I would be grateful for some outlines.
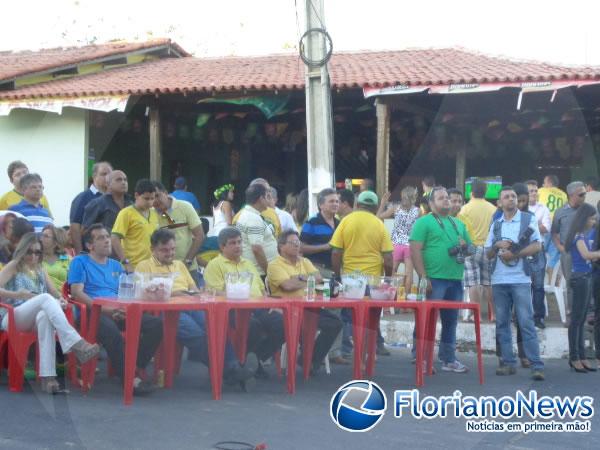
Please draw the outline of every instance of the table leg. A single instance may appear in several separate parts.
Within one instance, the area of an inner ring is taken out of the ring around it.
[[[354,368],[353,373],[354,379],[362,379],[362,364],[363,348],[365,323],[366,307],[361,303],[352,306],[353,324],[354,357]]]
[[[475,312],[474,316],[475,318],[474,323],[476,336],[477,356],[478,362],[479,378],[480,384],[484,384],[484,369],[482,357],[481,337],[480,332],[480,311],[478,307],[473,311]]]
[[[97,343],[97,331],[98,329],[101,311],[101,306],[93,303],[91,311],[90,322],[87,331],[87,339],[89,343]],[[89,390],[94,383],[97,363],[97,358],[93,358],[81,367],[83,388],[84,391]]]
[[[427,333],[425,355],[427,367],[427,375],[430,376],[433,374],[433,362],[435,349],[436,329],[437,322],[438,318],[438,309],[430,306],[429,311],[429,322],[427,326]]]
[[[416,364],[415,370],[416,386],[420,387],[424,385],[423,368],[424,353],[426,330],[426,325],[428,314],[425,304],[423,304],[424,308],[417,308],[414,310],[415,318],[415,338]]]
[[[165,311],[163,322],[163,337],[162,356],[164,363],[165,376],[164,383],[164,388],[172,388],[175,370],[176,355],[177,351],[176,346],[176,338],[179,315],[179,311]]]
[[[284,327],[287,351],[287,385],[288,393],[293,394],[295,393],[297,355],[298,346],[300,338],[300,330],[303,317],[303,308],[290,305],[283,309]]]
[[[134,303],[127,305],[126,309],[125,352],[124,381],[124,404],[128,405],[132,404],[133,398],[133,384],[135,373],[139,343],[141,324],[142,308],[138,305]]]
[[[212,391],[214,400],[221,400],[225,348],[227,336],[229,309],[226,304],[218,304],[209,305],[209,307],[206,311],[206,323],[208,344],[209,356],[209,372],[211,380]]]
[[[245,364],[247,349],[247,342],[250,319],[252,312],[250,309],[239,309],[235,311],[235,331],[234,335],[235,337],[233,341],[236,353],[241,364]]]
[[[304,379],[307,380],[310,375],[310,371],[312,364],[312,358],[314,350],[315,339],[318,327],[319,315],[320,309],[305,308],[302,324],[302,340],[303,372]]]
[[[366,373],[368,377],[372,377],[374,373],[375,361],[377,332],[379,328],[380,318],[382,308],[367,308],[367,326],[365,331],[367,338],[366,346],[367,350]]]

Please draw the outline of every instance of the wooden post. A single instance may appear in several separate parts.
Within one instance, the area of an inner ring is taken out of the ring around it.
[[[377,127],[376,171],[376,187],[377,193],[380,198],[384,193],[388,191],[389,186],[389,153],[390,131],[390,110],[389,105],[383,103],[381,99],[377,99],[376,107]]]
[[[456,160],[456,186],[459,190],[464,191],[464,186],[466,174],[466,147],[464,143],[457,149]]]
[[[150,106],[149,117],[149,132],[150,154],[150,179],[157,181],[161,181],[162,169],[162,157],[161,134],[161,124],[159,106],[156,103]]]

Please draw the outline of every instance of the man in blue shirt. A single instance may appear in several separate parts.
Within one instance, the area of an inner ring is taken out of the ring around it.
[[[496,335],[501,351],[501,363],[496,371],[496,375],[512,375],[516,373],[516,360],[513,349],[511,327],[512,312],[514,308],[523,338],[523,350],[532,367],[532,378],[537,381],[544,380],[544,365],[540,358],[539,345],[533,318],[531,278],[529,263],[526,258],[534,255],[541,251],[541,238],[535,216],[519,211],[517,207],[517,195],[513,187],[503,187],[500,193],[500,203],[503,213],[502,217],[493,222],[485,246],[488,258],[492,263],[492,275],[491,280],[496,318]],[[522,223],[528,219],[531,236],[522,248],[515,248],[523,236]]]
[[[95,297],[117,297],[119,277],[123,271],[121,264],[113,259],[109,258],[112,252],[110,236],[107,229],[102,224],[95,224],[84,231],[83,242],[88,253],[77,256],[72,261],[69,268],[68,280],[73,298],[91,307]],[[125,321],[125,311],[121,309],[103,307],[98,329],[98,340],[105,349],[117,375],[123,380],[124,368],[124,351],[123,338],[121,333],[124,329]],[[137,369],[144,369],[153,357],[162,339],[162,319],[144,313],[142,317],[140,339],[137,360]],[[152,384],[136,376],[134,380],[134,394],[139,395],[151,392],[153,388]]]
[[[108,181],[107,177],[112,170],[112,166],[107,162],[98,162],[93,165],[92,170],[92,176],[93,182],[90,187],[76,196],[72,202],[70,210],[70,229],[71,237],[75,251],[78,255],[82,250],[81,233],[85,207],[94,199],[105,193],[108,185]]]
[[[28,219],[33,226],[36,233],[40,233],[46,225],[55,223],[50,213],[41,203],[41,199],[44,194],[44,189],[41,177],[37,174],[26,174],[19,180],[19,188],[23,195],[23,200],[9,208],[9,210],[17,212],[21,214]]]
[[[179,200],[183,200],[191,203],[195,210],[200,214],[201,206],[196,196],[191,192],[187,191],[187,180],[183,177],[178,177],[175,181],[174,186],[175,190],[169,195]]]

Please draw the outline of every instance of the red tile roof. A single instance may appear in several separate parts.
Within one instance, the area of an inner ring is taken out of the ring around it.
[[[25,75],[37,73],[94,60],[121,55],[132,52],[157,47],[170,46],[178,53],[184,56],[190,55],[175,43],[173,43],[168,39],[163,38],[140,42],[115,42],[77,47],[45,49],[36,51],[4,52],[0,52],[0,80],[8,80]]]
[[[304,66],[296,54],[255,57],[191,58],[165,59],[117,68],[99,73],[43,83],[0,93],[0,99],[13,99],[43,97],[128,94],[137,95],[149,94],[231,92],[259,90],[295,90],[304,88]],[[359,52],[334,54],[329,64],[330,74],[333,88],[349,88],[382,87],[403,84],[415,86],[472,83],[484,83],[600,79],[600,67],[569,67],[529,61],[525,62],[484,55],[460,49],[426,49],[416,50]]]

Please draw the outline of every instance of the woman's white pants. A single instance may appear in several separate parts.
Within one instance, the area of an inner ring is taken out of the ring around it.
[[[16,325],[19,331],[28,332],[37,330],[40,358],[39,377],[46,377],[56,376],[56,349],[55,338],[57,334],[63,352],[68,353],[73,345],[82,339],[78,333],[68,322],[59,302],[49,294],[45,293],[32,298],[15,308],[14,312]],[[6,314],[1,324],[3,329],[8,329],[8,314]]]

